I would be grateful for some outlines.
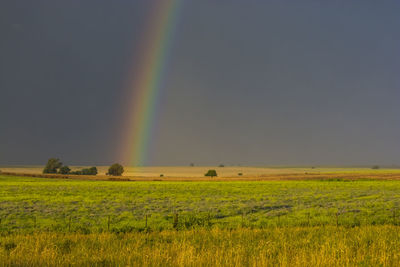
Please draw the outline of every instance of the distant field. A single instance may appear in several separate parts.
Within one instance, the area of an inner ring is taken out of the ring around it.
[[[204,177],[204,174],[210,169],[217,169],[219,177],[236,177],[240,173],[241,173],[247,176],[257,176],[267,174],[282,174],[303,172],[307,170],[312,171],[312,168],[273,168],[251,167],[218,167],[214,166],[194,167],[170,167],[165,166],[161,167],[125,167],[125,172],[122,176],[137,177],[158,177],[162,174],[167,177]],[[0,170],[7,172],[37,173],[42,173],[43,167],[45,166],[23,166],[19,167],[0,167]],[[97,166],[100,175],[105,175],[108,169],[108,166]],[[89,166],[71,166],[72,171],[73,170],[84,168]],[[339,170],[338,168],[333,170]]]
[[[203,175],[210,169],[214,169],[218,172],[218,177],[211,180],[274,180],[330,179],[400,179],[400,169],[382,169],[374,170],[370,168],[319,167],[314,168],[308,167],[230,167],[224,167],[207,166],[203,167],[125,167],[126,172],[122,175],[125,179],[138,180],[163,180],[167,181],[171,180],[210,180]],[[34,174],[41,174],[44,166],[21,166],[19,167],[0,167],[0,170],[4,172]],[[70,178],[94,178],[102,180],[110,179],[106,174],[108,167],[104,166],[98,166],[99,174],[95,177],[86,177],[70,175]],[[89,166],[72,166],[71,169],[76,170],[88,167]]]

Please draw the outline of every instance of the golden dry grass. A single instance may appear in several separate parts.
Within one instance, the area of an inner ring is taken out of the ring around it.
[[[400,266],[400,255],[398,251],[400,244],[400,236],[399,227],[393,226],[366,226],[353,228],[335,227],[301,227],[262,229],[251,229],[245,228],[233,230],[207,229],[180,231],[169,231],[146,233],[114,234],[109,233],[82,235],[84,234],[37,233],[29,235],[20,235],[0,237],[0,262],[5,266]]]

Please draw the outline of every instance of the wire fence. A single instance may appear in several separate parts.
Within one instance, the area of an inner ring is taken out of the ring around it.
[[[315,210],[304,210],[300,213],[296,213],[288,209],[280,209],[268,214],[261,214],[249,211],[243,210],[239,213],[232,216],[221,213],[209,212],[201,212],[197,213],[189,212],[176,212],[168,214],[148,213],[139,217],[128,217],[124,214],[108,213],[110,214],[90,214],[86,217],[81,214],[64,214],[56,218],[42,214],[33,213],[21,218],[17,216],[4,216],[0,217],[0,233],[24,232],[47,231],[74,232],[90,233],[97,232],[119,232],[152,231],[172,229],[179,230],[216,227],[233,229],[242,227],[249,228],[293,227],[308,227],[325,226],[348,227],[355,227],[367,225],[400,225],[400,209],[396,208],[383,208],[381,209],[368,210],[352,209],[343,209],[329,210],[325,212],[315,212]]]

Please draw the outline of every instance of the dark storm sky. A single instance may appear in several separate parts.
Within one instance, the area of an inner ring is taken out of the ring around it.
[[[400,164],[400,1],[272,1],[192,0],[185,2],[177,28],[160,105],[148,165],[186,165],[191,162],[198,164],[302,165],[307,164]],[[129,68],[145,29],[150,4],[158,1],[108,0],[66,1],[42,0],[1,0],[0,5],[0,165],[17,164],[43,164],[50,156],[56,156],[70,164],[107,164],[116,160],[122,119],[123,85],[129,74]]]

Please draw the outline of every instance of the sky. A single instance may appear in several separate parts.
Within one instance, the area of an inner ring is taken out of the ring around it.
[[[146,165],[217,165],[366,165],[371,164],[400,165],[400,15],[400,1],[325,1],[185,0],[179,15],[159,101]],[[122,108],[132,65],[138,57],[140,41],[146,33],[149,11],[159,1],[107,0],[65,1],[43,0],[2,0],[0,7],[0,165],[30,165],[43,164],[51,157],[58,157],[70,165],[103,165],[118,161],[122,122],[129,114]]]

